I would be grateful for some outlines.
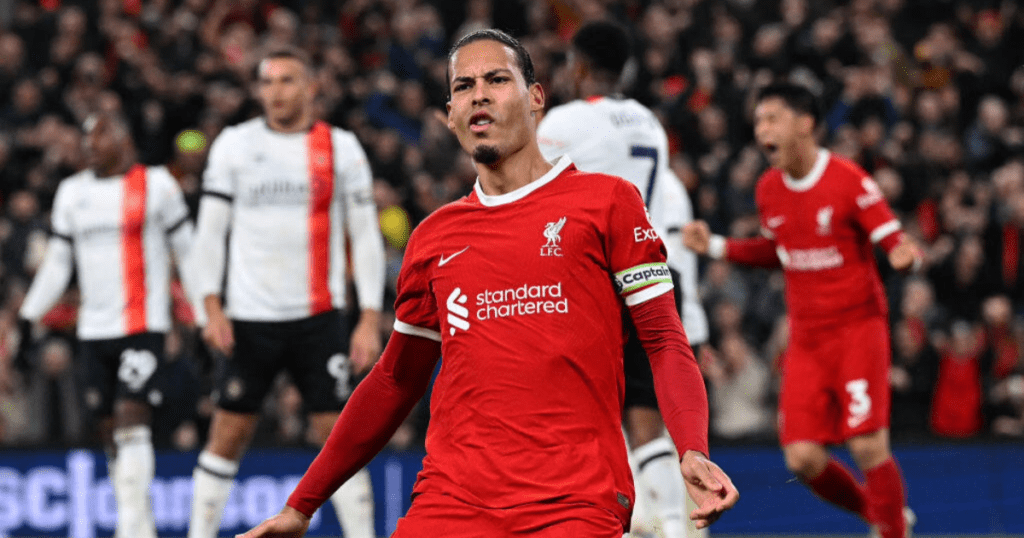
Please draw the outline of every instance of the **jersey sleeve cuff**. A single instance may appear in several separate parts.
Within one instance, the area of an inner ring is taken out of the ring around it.
[[[726,252],[726,237],[719,235],[712,235],[709,239],[708,250],[707,255],[714,259],[724,259]]]
[[[395,331],[411,336],[417,336],[440,342],[442,341],[440,332],[408,324],[396,319],[394,326]]]
[[[877,244],[888,237],[892,234],[901,230],[901,225],[899,221],[895,219],[893,219],[875,228],[870,234],[870,239],[873,243]]]

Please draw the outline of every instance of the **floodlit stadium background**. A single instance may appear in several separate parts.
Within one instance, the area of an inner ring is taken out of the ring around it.
[[[523,38],[552,105],[566,101],[564,60],[567,39],[583,20],[610,15],[628,26],[635,38],[638,62],[628,94],[658,111],[672,139],[673,167],[690,192],[697,214],[721,234],[756,234],[752,186],[765,164],[751,141],[749,114],[752,90],[780,75],[809,85],[821,94],[827,115],[821,142],[871,171],[908,231],[928,246],[929,269],[915,279],[893,274],[881,263],[891,307],[894,342],[893,433],[921,536],[1024,535],[1024,448],[1024,138],[1024,10],[1015,2],[948,0],[384,0],[0,0],[0,536],[105,536],[112,529],[109,487],[75,377],[74,290],[45,318],[36,360],[17,364],[16,311],[45,248],[48,212],[58,182],[83,166],[79,125],[92,110],[121,110],[131,118],[143,162],[168,165],[196,210],[207,149],[222,128],[259,113],[250,93],[255,58],[274,44],[294,43],[310,51],[318,64],[318,115],[357,134],[370,159],[389,259],[390,303],[404,245],[412,228],[434,209],[468,191],[476,174],[437,116],[446,99],[445,54],[451,41],[473,29],[496,26]],[[856,520],[815,500],[784,471],[770,418],[738,432],[713,412],[711,449],[744,493],[739,506],[716,525],[717,535],[863,536],[866,532]],[[773,416],[776,393],[775,362],[785,344],[785,322],[779,275],[705,262],[700,287],[714,330],[703,366],[756,364],[772,373],[754,395],[762,416]],[[182,496],[208,425],[210,360],[197,343],[190,312],[177,289],[176,327],[168,344],[172,363],[156,421],[161,534],[185,534]],[[235,532],[275,510],[309,459],[300,397],[284,378],[265,407],[265,419],[225,519]],[[405,508],[428,416],[421,404],[372,466],[378,497],[378,529],[383,535]],[[336,528],[329,512],[322,516],[324,533]]]

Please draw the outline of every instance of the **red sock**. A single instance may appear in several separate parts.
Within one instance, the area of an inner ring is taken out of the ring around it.
[[[905,523],[903,513],[905,502],[904,488],[901,473],[894,459],[890,457],[882,463],[865,471],[866,485],[869,500],[882,538],[904,538],[905,530]]]
[[[865,489],[845,466],[834,458],[830,458],[826,468],[816,477],[806,482],[809,487],[821,498],[833,504],[857,514],[866,521],[870,520],[868,513],[868,501]]]

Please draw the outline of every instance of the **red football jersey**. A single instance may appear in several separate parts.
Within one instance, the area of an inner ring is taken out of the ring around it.
[[[470,195],[438,210],[417,227],[409,243],[398,282],[395,330],[442,341],[442,365],[433,390],[424,464],[414,492],[441,492],[482,507],[501,508],[537,502],[586,503],[606,508],[627,523],[633,500],[633,485],[621,428],[624,384],[622,358],[623,336],[621,304],[635,305],[673,290],[662,243],[653,231],[637,189],[618,177],[580,172],[565,157],[544,177],[506,195],[488,196],[477,187]]]
[[[773,168],[762,176],[757,186],[756,197],[763,234],[775,242],[776,251],[784,270],[787,303],[794,326],[833,322],[864,315],[884,315],[887,311],[886,299],[874,259],[873,246],[901,228],[877,185],[866,172],[854,163],[822,149],[812,170],[807,177],[796,180]]]

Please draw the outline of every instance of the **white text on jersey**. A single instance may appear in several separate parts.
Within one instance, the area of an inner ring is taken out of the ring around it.
[[[568,312],[569,305],[567,298],[563,298],[562,291],[562,282],[552,285],[532,285],[524,284],[518,287],[499,290],[486,290],[476,295],[476,304],[479,308],[476,313],[477,319],[484,320],[522,315],[530,315],[544,313],[555,313],[564,314]]]

